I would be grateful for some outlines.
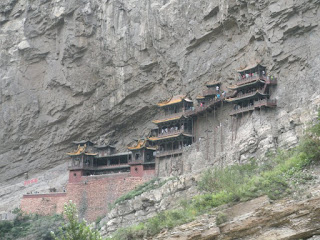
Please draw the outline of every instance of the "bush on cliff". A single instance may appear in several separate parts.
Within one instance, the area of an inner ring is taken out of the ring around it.
[[[64,211],[63,215],[64,215],[67,221],[67,223],[62,225],[60,229],[60,236],[56,236],[54,232],[52,232],[52,237],[53,235],[54,240],[102,240],[102,239],[98,231],[93,229],[84,221],[79,221],[78,218],[77,212],[76,205],[74,204],[70,201],[69,203],[64,205]]]
[[[31,239],[44,240],[54,240],[51,236],[50,231],[58,229],[59,226],[63,219],[61,215],[46,216],[42,216],[35,214],[26,214],[18,210],[16,211],[17,215],[13,221],[0,221],[0,239],[11,240],[22,238],[27,236]]]
[[[153,178],[153,179],[149,181],[137,186],[134,190],[130,191],[119,198],[115,200],[115,201],[110,207],[110,209],[114,208],[115,206],[116,205],[124,201],[132,199],[135,197],[140,195],[145,192],[159,188],[164,185],[164,184],[170,180],[172,180],[172,178],[167,179],[165,180],[161,180],[158,178]]]

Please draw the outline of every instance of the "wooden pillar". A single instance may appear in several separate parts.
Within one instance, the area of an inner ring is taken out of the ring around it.
[[[221,152],[223,152],[223,141],[222,143],[223,139],[223,135],[222,130],[223,126],[220,122],[220,135],[221,133],[220,138],[221,148]]]
[[[194,136],[195,138],[194,133],[194,119],[192,116],[191,126],[192,124],[191,128],[192,126],[192,143],[194,143]]]
[[[213,138],[214,152],[214,158],[216,155],[216,148],[215,144],[216,146],[215,139],[215,108],[214,106],[213,113],[214,117],[213,118],[214,122],[213,127]]]
[[[235,134],[234,139],[235,141],[237,136],[238,122],[238,115],[235,115]]]
[[[155,160],[156,174],[158,178],[159,176],[159,172],[160,164],[159,157],[156,157]]]
[[[140,150],[142,154],[142,161],[145,162],[145,148],[141,150]]]
[[[216,131],[215,130],[215,126],[213,126],[213,143],[214,157],[216,157],[216,141],[215,139],[216,135],[215,137]]]
[[[231,128],[232,136],[231,143],[233,143],[234,128],[234,117],[232,114],[231,119]]]
[[[207,132],[206,137],[206,149],[207,147],[206,152],[207,150],[206,154],[207,152],[206,160],[209,161],[209,141],[208,130],[209,132],[208,125],[209,125],[208,122],[208,111],[206,111],[206,123],[207,127],[206,132]]]

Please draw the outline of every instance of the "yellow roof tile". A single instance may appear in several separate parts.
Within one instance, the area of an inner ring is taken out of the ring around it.
[[[151,121],[156,124],[170,121],[177,120],[178,120],[184,116],[182,115],[174,117],[164,119],[156,120]]]
[[[158,103],[158,107],[159,106],[161,107],[170,105],[174,104],[179,103],[186,99],[186,95],[176,95],[178,96],[173,96],[170,100],[166,100]]]
[[[146,143],[146,140],[145,140],[139,139],[141,140],[138,140],[137,144],[134,146],[128,147],[129,150],[137,150],[142,148],[145,147]]]
[[[95,153],[91,153],[85,152],[86,148],[86,144],[83,146],[78,145],[78,147],[76,151],[75,152],[67,153],[67,155],[72,156],[76,156],[82,154],[93,156],[98,155]]]

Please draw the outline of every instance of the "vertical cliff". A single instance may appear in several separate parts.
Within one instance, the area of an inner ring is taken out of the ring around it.
[[[278,147],[289,147],[297,142],[306,122],[311,119],[319,103],[319,69],[320,61],[319,36],[320,2],[316,0],[261,0],[257,1],[227,0],[203,0],[199,1],[159,0],[124,1],[118,0],[91,0],[87,1],[65,0],[5,0],[0,3],[0,177],[1,185],[22,181],[23,173],[29,172],[30,177],[67,161],[65,154],[70,141],[84,138],[111,141],[119,147],[124,147],[134,137],[146,135],[151,126],[150,120],[157,114],[156,102],[175,94],[188,93],[194,98],[202,89],[205,82],[220,79],[225,87],[236,80],[236,69],[259,62],[266,66],[270,74],[277,76],[279,81],[273,95],[278,101],[278,108],[274,111],[255,113],[242,119],[239,127],[237,141],[231,144],[230,122],[227,111],[222,111],[213,126],[221,121],[225,126],[223,143],[226,147],[220,155],[229,162],[243,160],[255,152],[262,155],[268,150]],[[11,190],[7,190],[1,195],[10,194]]]

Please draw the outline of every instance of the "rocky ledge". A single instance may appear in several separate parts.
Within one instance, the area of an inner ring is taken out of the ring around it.
[[[299,239],[320,239],[320,224],[319,220],[320,216],[320,197],[317,189],[315,192],[316,196],[309,199],[297,201],[286,199],[271,203],[267,197],[262,197],[243,203],[241,203],[225,210],[225,213],[228,219],[225,223],[218,225],[216,220],[217,218],[216,214],[208,214],[200,217],[196,220],[190,223],[177,227],[172,230],[163,232],[151,239],[164,240],[193,240],[197,239],[218,240],[238,239],[247,240],[276,240]]]

